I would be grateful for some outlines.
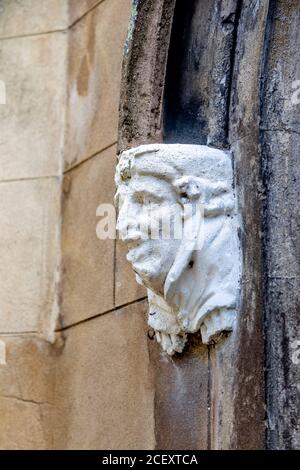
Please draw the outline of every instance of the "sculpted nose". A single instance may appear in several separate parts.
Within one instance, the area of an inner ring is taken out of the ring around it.
[[[117,229],[119,232],[121,239],[126,242],[132,242],[136,241],[140,239],[138,216],[135,210],[136,209],[126,202],[122,206],[120,210],[117,222]]]

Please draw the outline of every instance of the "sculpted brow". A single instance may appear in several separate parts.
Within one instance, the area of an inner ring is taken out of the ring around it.
[[[135,190],[137,191],[133,191],[133,195],[136,196],[145,196],[150,198],[159,199],[160,199],[159,195],[157,193],[147,190]]]

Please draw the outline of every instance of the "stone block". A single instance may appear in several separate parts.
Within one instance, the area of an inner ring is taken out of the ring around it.
[[[79,19],[93,8],[102,2],[104,0],[69,0],[69,23],[71,26],[74,22],[79,20]]]
[[[56,334],[55,341],[52,345],[37,335],[0,335],[0,341],[5,346],[6,358],[5,364],[0,364],[0,411],[1,415],[0,426],[0,448],[16,450],[43,449],[51,450],[53,433],[52,422],[55,391],[55,375],[56,367],[63,349],[64,341],[60,334]]]
[[[211,406],[208,395],[210,384],[210,378],[208,348],[201,344],[200,334],[189,336],[189,341],[183,353],[171,357],[161,351],[159,344],[154,339],[150,343],[150,359],[153,369],[155,388],[155,427],[156,449],[163,450],[190,450],[194,449],[203,450],[210,448],[211,435],[210,434]]]
[[[68,23],[68,0],[1,0],[0,5],[0,39],[10,37],[46,33],[46,32],[59,30],[67,27]]]
[[[0,256],[1,260],[0,271],[0,332],[5,333],[28,332],[41,331],[47,336],[52,334],[53,322],[57,314],[57,271],[59,263],[60,203],[60,181],[54,177],[34,180],[20,181],[0,184],[0,218],[1,222],[0,243]]]
[[[1,151],[0,180],[10,180],[57,175],[61,172],[64,141],[64,115],[66,95],[65,87],[67,52],[67,35],[63,33],[45,35],[0,41],[0,79],[5,84],[6,94],[6,104],[0,105],[0,143]]]
[[[37,403],[26,402],[14,399],[0,397],[0,413],[1,417],[0,430],[0,450],[46,450],[48,447],[43,428],[42,405],[36,404]]]
[[[11,336],[0,335],[0,341],[5,345],[6,353],[6,359],[5,364],[0,365],[0,397],[43,404],[52,404],[54,400],[54,378],[53,374],[57,356],[59,353],[59,342],[53,345],[45,341],[37,335],[15,336]]]
[[[99,240],[96,233],[97,225],[100,219],[96,215],[97,207],[103,203],[113,204],[114,189],[115,147],[112,147],[72,170],[65,175],[64,189],[62,243],[63,263],[62,286],[62,320],[64,326],[69,325],[109,310],[113,308],[114,256],[114,239]]]
[[[71,29],[69,39],[69,65],[67,119],[66,150],[65,165],[68,169],[116,142],[117,138],[119,95],[123,49],[126,33],[129,21],[130,5],[130,0],[122,0],[122,8],[119,0],[111,0],[101,3]]]
[[[145,302],[139,302],[123,309],[93,319],[71,328],[64,332],[65,338],[65,345],[63,353],[57,364],[56,381],[56,397],[54,421],[55,425],[54,449],[154,449],[154,393],[148,353],[146,315],[147,306]]]

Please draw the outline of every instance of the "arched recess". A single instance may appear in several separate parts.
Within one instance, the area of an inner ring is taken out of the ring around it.
[[[239,329],[220,344],[208,348],[202,345],[199,337],[192,338],[184,355],[170,359],[162,358],[156,341],[148,342],[155,384],[155,426],[157,449],[263,448],[265,444],[264,401],[262,295],[262,268],[260,231],[262,223],[261,203],[259,190],[261,183],[258,125],[260,69],[263,50],[267,11],[266,2],[259,2],[255,12],[250,1],[248,6],[237,0],[228,1],[170,0],[135,0],[124,60],[120,108],[119,151],[141,144],[164,141],[208,144],[223,148],[231,146],[233,150],[244,230],[241,236],[244,247],[244,262]],[[255,51],[250,41],[254,39],[257,43]],[[249,67],[252,72],[252,80],[247,76]]]
[[[289,215],[281,188],[289,184],[291,207],[297,208],[297,162],[291,144],[298,146],[299,131],[297,118],[280,128],[286,117],[286,108],[278,112],[272,98],[277,92],[279,102],[283,103],[282,80],[300,79],[291,59],[298,54],[295,20],[300,14],[300,8],[296,0],[206,0],[134,0],[132,20],[125,51],[120,108],[119,151],[141,144],[164,141],[206,144],[232,150],[242,227],[240,235],[243,248],[243,270],[238,329],[222,342],[207,348],[202,345],[199,337],[192,338],[184,355],[169,360],[162,358],[155,342],[148,342],[156,389],[155,416],[157,449],[189,449],[196,448],[231,449],[290,448],[297,445],[295,421],[298,417],[296,384],[291,383],[299,374],[291,364],[292,346],[298,321],[297,295],[290,292],[299,291],[299,263],[291,256],[292,279],[287,279],[289,268],[279,248],[286,231],[277,236],[276,208],[282,209],[287,225]],[[284,157],[278,163],[273,155],[288,143],[288,167],[283,168]],[[295,243],[295,253],[300,253],[294,224],[289,231],[289,249]],[[278,76],[278,62],[285,61],[285,74]],[[280,408],[290,406],[283,420]],[[283,21],[284,36],[280,28],[278,17]],[[277,277],[271,269],[278,267]],[[278,396],[286,386],[286,392]]]
[[[120,151],[142,144],[162,141],[162,103],[168,52],[173,17],[176,0],[133,0],[131,21],[125,46],[124,55],[120,103],[119,136],[118,146]]]

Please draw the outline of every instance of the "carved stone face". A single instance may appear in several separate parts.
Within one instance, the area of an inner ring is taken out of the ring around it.
[[[231,331],[235,321],[240,268],[239,242],[237,235],[238,221],[235,209],[232,168],[230,155],[225,152],[204,146],[173,144],[155,144],[140,147],[124,152],[120,158],[116,173],[117,203],[119,209],[118,226],[119,234],[128,247],[127,258],[131,263],[139,281],[148,288],[149,311],[149,325],[156,331],[158,340],[169,354],[182,351],[187,338],[186,333],[194,333],[200,329],[203,342],[207,343],[224,331]],[[174,229],[180,227],[185,230],[181,234]],[[190,216],[186,217],[187,206],[190,210]]]
[[[127,258],[136,273],[142,280],[145,285],[157,293],[163,295],[165,279],[173,264],[181,242],[173,237],[165,240],[162,238],[160,221],[171,222],[170,235],[172,235],[172,221],[181,218],[182,210],[178,195],[169,181],[164,181],[153,175],[146,175],[135,172],[127,182],[126,190],[119,192],[119,212],[117,228],[123,241],[127,244],[128,250]],[[150,227],[157,228],[157,239],[153,239],[149,232]],[[143,165],[142,158],[139,163]],[[143,158],[147,158],[146,154]]]

